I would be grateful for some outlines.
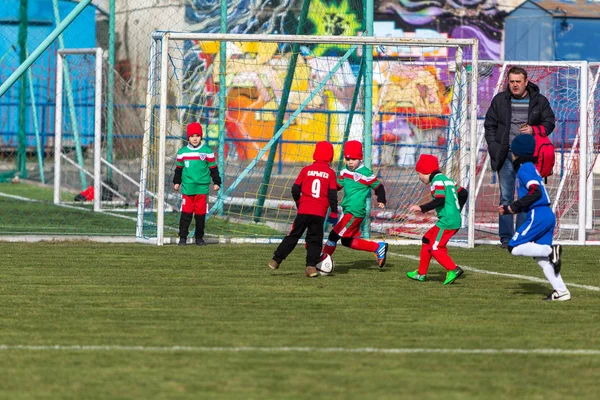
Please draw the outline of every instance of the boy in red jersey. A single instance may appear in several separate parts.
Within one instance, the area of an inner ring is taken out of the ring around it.
[[[222,182],[219,173],[214,152],[207,144],[201,145],[202,137],[202,127],[198,122],[187,124],[186,133],[189,144],[178,151],[175,171],[173,181],[175,191],[181,190],[183,199],[181,207],[181,214],[179,228],[179,246],[187,245],[187,237],[189,233],[189,227],[193,218],[195,218],[195,244],[201,246],[205,245],[204,239],[205,219],[207,208],[207,197],[211,179],[213,183],[213,190],[218,191]]]
[[[371,196],[371,189],[375,191],[379,208],[385,208],[386,198],[384,187],[371,170],[362,163],[363,155],[362,144],[358,141],[348,141],[344,147],[344,154],[346,167],[341,171],[337,181],[339,189],[344,189],[344,197],[342,203],[343,217],[333,228],[323,249],[323,253],[332,255],[336,248],[338,239],[345,246],[350,248],[374,253],[378,260],[378,264],[381,269],[385,265],[388,248],[388,244],[384,242],[375,242],[359,238],[361,224],[366,215],[366,199]]]
[[[271,269],[276,270],[282,262],[294,249],[302,235],[307,231],[305,240],[307,251],[305,277],[318,277],[316,266],[319,261],[323,242],[323,226],[328,208],[331,209],[327,220],[331,223],[337,223],[337,192],[336,175],[330,166],[334,153],[332,144],[325,141],[317,142],[313,156],[314,163],[302,169],[292,187],[292,195],[298,210],[290,232],[283,240],[275,251],[272,260],[267,264]]]
[[[422,183],[430,185],[432,200],[426,204],[410,206],[409,211],[416,213],[424,213],[436,209],[438,220],[435,226],[428,230],[422,239],[419,268],[413,271],[407,272],[407,277],[424,283],[431,259],[435,258],[442,267],[447,270],[446,278],[442,284],[447,285],[453,283],[464,271],[457,266],[448,254],[446,245],[450,238],[456,234],[461,226],[461,211],[468,198],[468,191],[460,187],[452,180],[440,172],[438,158],[429,154],[422,154],[416,164],[415,168]]]

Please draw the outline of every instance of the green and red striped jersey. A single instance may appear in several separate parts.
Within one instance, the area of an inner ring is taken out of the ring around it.
[[[349,213],[359,218],[364,218],[366,215],[366,200],[371,194],[371,190],[376,188],[382,184],[373,172],[362,163],[357,169],[353,171],[345,168],[341,171],[338,177],[338,183],[344,190],[344,195],[341,206],[344,214]]]
[[[460,229],[461,225],[461,220],[460,207],[457,192],[458,189],[456,183],[451,179],[441,173],[437,173],[433,178],[431,182],[431,194],[434,199],[444,198],[444,204],[441,206],[436,208],[436,212],[438,216],[438,220],[436,224],[439,228],[448,229]]]
[[[217,168],[216,161],[216,157],[212,149],[205,144],[195,148],[189,145],[182,148],[178,151],[177,156],[176,167],[182,168],[181,193],[185,195],[208,194],[211,181],[210,169]]]

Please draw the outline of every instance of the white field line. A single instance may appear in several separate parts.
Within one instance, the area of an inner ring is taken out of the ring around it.
[[[467,271],[484,274],[506,277],[513,278],[535,282],[542,283],[549,283],[546,279],[523,275],[502,273],[492,271],[484,270],[464,265],[460,265],[461,268]],[[588,290],[593,291],[600,291],[600,287],[585,285],[578,284],[565,282],[568,287],[574,287]],[[394,253],[388,252],[389,255],[406,258],[417,261],[420,260],[418,256]],[[436,262],[436,261],[432,259],[432,262]]]
[[[0,345],[0,351],[62,351],[85,352],[114,352],[119,351],[130,352],[245,352],[288,353],[292,352],[305,353],[361,353],[390,354],[434,353],[457,354],[529,354],[556,355],[600,355],[600,350],[588,349],[498,349],[464,349],[442,348],[353,348],[327,347],[323,348],[315,347],[212,347],[190,346],[168,346],[164,347],[150,346],[89,345],[88,345]]]

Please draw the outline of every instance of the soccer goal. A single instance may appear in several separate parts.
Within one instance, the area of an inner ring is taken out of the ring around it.
[[[103,50],[99,47],[88,49],[65,49],[57,51],[56,93],[54,155],[54,204],[92,210],[96,212],[111,211],[132,211],[131,219],[135,219],[137,194],[139,187],[137,168],[134,175],[126,168],[127,160],[120,154],[118,166],[107,154],[107,143],[106,127],[108,123],[103,98],[107,84],[107,73],[115,73],[107,70]],[[123,130],[124,123],[114,124]],[[125,119],[122,112],[118,115]]]
[[[584,244],[594,237],[593,231],[598,224],[595,214],[592,209],[594,203],[592,170],[594,157],[594,122],[593,109],[599,105],[594,105],[594,84],[597,88],[597,72],[590,68],[587,62],[511,62],[501,63],[480,61],[478,142],[476,197],[475,226],[475,238],[478,243],[498,243],[498,219],[497,208],[499,200],[499,187],[496,174],[491,171],[484,135],[483,120],[493,96],[499,92],[507,89],[507,74],[511,66],[521,66],[527,71],[529,80],[539,86],[541,94],[548,98],[556,118],[556,126],[550,137],[555,147],[556,161],[552,175],[547,178],[546,185],[552,201],[552,207],[558,220],[554,239],[564,243]]]
[[[323,36],[206,34],[170,32],[156,32],[151,43],[138,206],[137,239],[160,245],[176,240],[181,197],[171,184],[177,150],[185,145],[185,126],[191,122],[201,122],[204,132],[204,140],[214,149],[223,183],[219,192],[210,192],[206,233],[222,240],[267,242],[281,239],[289,230],[296,212],[289,190],[301,168],[311,162],[315,143],[325,139],[334,144],[335,156],[332,168],[339,171],[343,165],[342,148],[348,140],[360,140],[364,146],[364,163],[372,168],[385,185],[388,199],[386,210],[380,210],[367,204],[370,213],[363,230],[363,236],[384,239],[391,243],[415,242],[435,223],[434,215],[410,215],[408,206],[428,199],[429,187],[420,183],[413,166],[420,154],[429,153],[439,156],[442,171],[468,189],[475,180],[476,152],[471,151],[470,143],[476,143],[478,74],[477,45],[473,39],[419,39]],[[464,212],[464,227],[455,242],[473,245],[474,196]]]

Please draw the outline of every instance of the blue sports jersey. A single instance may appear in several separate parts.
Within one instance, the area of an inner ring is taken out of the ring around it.
[[[550,206],[550,199],[547,191],[543,183],[543,179],[532,162],[526,162],[521,165],[517,174],[517,188],[518,198],[522,198],[528,194],[531,185],[538,185],[542,193],[542,196],[528,208],[521,211],[526,212],[534,208],[541,206]]]

